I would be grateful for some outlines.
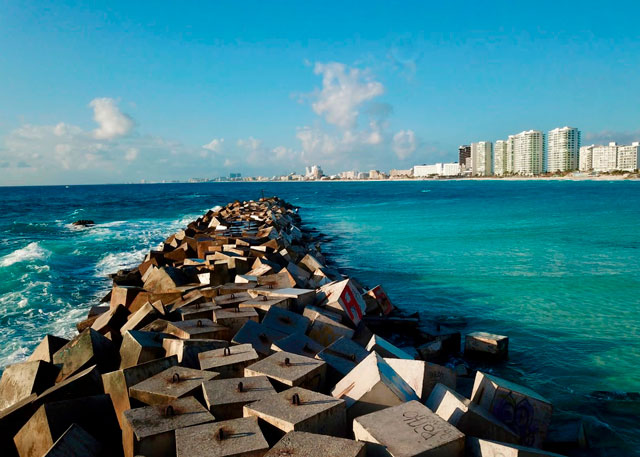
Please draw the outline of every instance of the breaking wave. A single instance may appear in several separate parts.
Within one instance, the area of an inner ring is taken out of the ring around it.
[[[49,256],[50,252],[40,246],[38,242],[31,242],[26,247],[16,250],[0,259],[0,267],[7,267],[20,262],[28,262],[38,260],[43,260]]]

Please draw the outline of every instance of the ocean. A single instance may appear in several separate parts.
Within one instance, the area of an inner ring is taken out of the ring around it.
[[[634,449],[640,448],[638,417],[640,404],[621,395],[594,395],[594,391],[639,392],[640,384],[640,181],[524,181],[323,182],[313,183],[222,183],[0,188],[0,332],[0,367],[23,360],[46,332],[69,337],[75,333],[74,325],[111,287],[106,274],[137,265],[148,250],[210,208],[233,201],[275,194],[298,206],[306,224],[328,235],[324,249],[338,266],[367,285],[383,284],[393,302],[403,309],[419,312],[424,319],[437,319],[454,324],[463,332],[478,330],[510,335],[510,357],[508,363],[494,368],[495,373],[515,379],[552,400],[557,411],[572,411],[591,416],[605,423]],[[77,219],[94,219],[96,226],[78,229],[70,224]]]

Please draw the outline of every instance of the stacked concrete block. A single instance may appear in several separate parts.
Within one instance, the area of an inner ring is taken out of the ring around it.
[[[294,333],[284,338],[276,341],[272,344],[271,349],[274,351],[285,351],[309,357],[313,357],[325,348],[307,336],[303,333]]]
[[[343,337],[350,338],[354,335],[354,330],[324,315],[320,314],[315,317],[311,322],[307,335],[316,342],[326,347]]]
[[[363,298],[366,304],[366,315],[388,315],[393,311],[394,307],[387,295],[382,286],[378,285],[363,294]]]
[[[36,361],[40,360],[51,363],[53,360],[53,354],[69,342],[67,339],[51,335],[46,335],[28,358],[27,361]]]
[[[535,448],[527,447],[511,444],[503,443],[482,439],[475,437],[468,436],[466,439],[466,451],[468,456],[473,457],[565,457],[563,455],[545,451]]]
[[[273,352],[271,347],[274,342],[284,338],[288,335],[286,334],[250,320],[246,322],[243,326],[234,336],[231,342],[237,344],[251,344],[255,351],[262,357],[270,355]]]
[[[67,457],[72,456],[95,457],[102,457],[105,453],[103,446],[92,436],[80,426],[74,423],[64,433],[49,449],[44,457]]]
[[[294,431],[288,433],[267,452],[263,457],[366,457],[366,451],[364,443],[352,440],[324,435],[298,431]]]
[[[227,347],[230,343],[224,340],[206,339],[193,339],[185,340],[169,338],[164,338],[162,343],[166,356],[176,355],[179,364],[185,367],[197,369],[200,367],[198,356],[199,353]]]
[[[465,445],[465,435],[439,417],[418,401],[411,401],[397,406],[388,408],[356,418],[353,423],[353,432],[356,440],[364,442],[367,448],[367,456],[378,457],[426,457],[430,456],[439,457],[463,457]]]
[[[323,361],[283,351],[279,351],[260,361],[248,366],[244,371],[244,376],[267,376],[278,390],[283,390],[289,387],[293,387],[297,386],[312,390],[322,390],[324,386],[326,375],[326,365]]]
[[[102,373],[107,372],[118,368],[118,361],[117,350],[111,341],[99,333],[92,329],[87,329],[73,339],[53,354],[52,360],[54,364],[59,365],[61,368],[56,380],[58,382],[63,380],[77,372],[95,364]]]
[[[382,338],[377,335],[373,335],[366,347],[368,351],[372,352],[374,351],[383,357],[386,358],[413,359],[411,355]]]
[[[248,377],[221,379],[216,379],[204,382],[202,385],[204,400],[209,410],[216,418],[216,420],[225,420],[239,418],[243,416],[243,406],[277,393],[267,376],[252,376]]]
[[[182,339],[190,339],[194,338],[199,339],[221,339],[228,340],[231,338],[232,334],[229,328],[216,323],[209,319],[195,319],[191,320],[172,322],[167,326],[167,332],[176,336]]]
[[[291,311],[276,307],[272,307],[266,314],[262,322],[263,325],[279,332],[289,335],[296,333],[305,333],[309,327],[310,321],[306,317]]]
[[[508,344],[509,340],[507,336],[488,333],[486,332],[474,332],[466,335],[464,352],[466,356],[477,357],[487,357],[499,359],[505,359],[508,355]]]
[[[211,371],[196,370],[177,366],[172,366],[134,385],[129,388],[129,395],[139,401],[148,405],[162,405],[171,403],[180,398],[186,397],[201,393],[201,386],[203,382],[216,378],[218,374]]]
[[[215,321],[214,316],[214,311],[221,309],[219,306],[212,302],[205,302],[203,303],[198,303],[182,307],[177,310],[182,320],[190,320],[207,319]]]
[[[219,379],[243,377],[244,373],[244,369],[259,360],[259,355],[253,348],[251,344],[239,344],[241,345],[232,346],[199,353],[198,356],[201,370],[212,370],[217,373]]]
[[[338,382],[341,378],[349,373],[359,363],[367,357],[370,353],[358,344],[347,338],[341,337],[326,348],[319,352],[316,356],[317,359],[322,360],[327,363],[328,377],[332,385]]]
[[[553,408],[550,402],[540,395],[528,388],[486,373],[477,372],[472,393],[471,401],[493,414],[499,420],[511,428],[519,435],[521,444],[534,447],[541,447],[544,442],[551,418]]]
[[[259,322],[259,316],[255,309],[251,308],[227,308],[225,309],[218,309],[213,312],[213,321],[228,328],[229,328],[232,335],[236,334],[248,320]]]
[[[54,384],[59,372],[59,368],[49,362],[39,361],[23,362],[7,366],[4,371],[0,380],[0,410],[3,410],[28,397],[32,394],[40,394]]]
[[[361,321],[366,312],[366,304],[352,279],[345,279],[345,280],[325,285],[321,287],[319,297],[325,306],[335,312],[338,312],[345,319],[356,325]]]
[[[412,360],[393,358],[385,358],[385,360],[393,369],[400,376],[412,387],[422,402],[428,398],[436,384],[440,383],[452,389],[456,389],[456,374],[451,368],[420,360]]]

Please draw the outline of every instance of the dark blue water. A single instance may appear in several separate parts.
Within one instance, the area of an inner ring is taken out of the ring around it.
[[[595,390],[640,391],[640,182],[486,181],[337,183],[234,183],[0,188],[0,326],[2,333],[0,367],[22,359],[33,349],[44,332],[71,335],[74,323],[110,288],[104,274],[139,263],[146,251],[208,209],[218,204],[276,194],[300,206],[304,221],[332,237],[326,248],[340,266],[368,285],[383,284],[396,305],[421,312],[425,318],[448,316],[469,322],[463,331],[480,329],[510,335],[511,362],[500,370],[549,397],[558,408],[580,411],[603,419],[629,439],[638,442],[637,404],[626,402],[593,402],[588,395]],[[97,227],[77,230],[68,224],[80,218],[96,220]]]

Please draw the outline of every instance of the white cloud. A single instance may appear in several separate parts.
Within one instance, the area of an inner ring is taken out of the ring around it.
[[[138,156],[139,152],[139,149],[135,147],[130,147],[126,152],[125,156],[125,160],[128,162],[134,161]]]
[[[114,99],[113,98],[96,98],[91,101],[89,106],[93,108],[94,112],[93,118],[99,127],[94,130],[94,137],[98,139],[104,139],[111,140],[128,134],[133,129],[134,123],[130,117],[119,110]]]
[[[335,62],[316,63],[314,70],[316,74],[323,75],[322,88],[318,95],[317,101],[312,104],[313,110],[319,115],[324,116],[325,120],[329,123],[343,129],[353,129],[356,125],[360,106],[364,103],[373,99],[385,92],[382,83],[373,80],[366,71],[362,71],[356,68],[347,68],[344,64]]]
[[[202,146],[202,148],[211,151],[215,153],[218,153],[222,151],[223,144],[224,142],[224,138],[214,139],[209,142],[209,143]]]
[[[409,157],[416,149],[416,140],[414,132],[411,130],[401,130],[396,133],[393,137],[393,141],[392,143],[393,149],[399,159],[403,160]]]

